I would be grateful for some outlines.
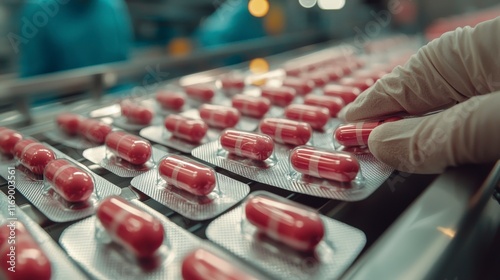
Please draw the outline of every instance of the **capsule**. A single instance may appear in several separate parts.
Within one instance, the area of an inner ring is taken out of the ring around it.
[[[304,79],[312,81],[314,83],[315,87],[321,87],[327,84],[330,80],[329,76],[326,72],[322,71],[316,71],[314,72],[305,74],[301,77]]]
[[[0,278],[10,280],[26,280],[30,279],[43,280],[50,280],[52,276],[52,270],[50,260],[40,247],[32,236],[21,222],[15,221],[11,221],[2,224],[0,227]],[[10,267],[15,267],[15,272],[9,271]]]
[[[183,94],[177,92],[165,91],[161,91],[156,93],[156,100],[161,106],[161,107],[165,109],[178,111],[179,110],[184,106],[185,102],[185,98]]]
[[[358,123],[341,125],[335,130],[334,135],[335,140],[340,144],[346,147],[363,146],[368,145],[368,140],[369,136],[374,129],[380,125],[384,123],[389,122],[400,120],[402,118],[395,117],[376,122],[360,122]]]
[[[255,160],[260,160],[262,161],[268,159],[272,154],[274,150],[274,144],[272,138],[266,135],[257,134],[253,133],[234,130],[227,130],[222,133],[220,139],[220,143],[223,149],[233,154]]]
[[[294,170],[303,174],[315,177],[342,182],[349,182],[354,180],[359,171],[360,167],[356,158],[351,154],[335,152],[328,152],[302,146],[303,147],[298,147],[291,151],[290,162]]]
[[[236,109],[232,107],[222,106],[218,105],[204,104],[199,107],[199,113],[204,122],[208,124],[209,126],[219,128],[228,128],[236,126],[240,119],[240,112]]]
[[[154,116],[154,112],[150,109],[140,105],[138,105],[129,100],[125,100],[121,102],[121,112],[124,117],[130,122],[135,124],[146,125],[150,124]]]
[[[207,85],[199,84],[197,85],[192,85],[184,87],[184,89],[187,95],[192,98],[201,101],[205,101],[205,102],[209,101],[213,98],[215,94],[215,91],[211,86]]]
[[[243,76],[235,75],[225,75],[220,78],[221,85],[223,89],[228,90],[243,90],[245,86],[245,79]]]
[[[123,131],[116,131],[109,133],[105,140],[105,145],[112,153],[130,163],[136,165],[141,165],[146,163],[150,158],[152,154],[152,148],[149,142],[137,136],[128,133]]]
[[[164,158],[159,165],[159,176],[169,184],[198,196],[206,196],[212,192],[216,185],[216,175],[213,169],[183,156],[174,155]]]
[[[261,97],[257,97],[245,95],[239,94],[241,95],[235,95],[232,99],[232,106],[240,111],[244,115],[256,118],[261,118],[269,111],[271,103],[267,98]]]
[[[270,118],[266,118],[260,122],[259,128],[262,133],[270,136],[275,142],[283,144],[296,145],[305,145],[310,139],[312,135],[312,128],[308,123],[295,121],[284,119]]]
[[[351,86],[340,85],[336,85],[330,84],[323,88],[324,95],[329,96],[341,97],[346,105],[354,101],[361,92],[359,88]]]
[[[231,264],[231,263],[208,251],[203,249],[197,249],[186,256],[182,263],[181,273],[184,280],[213,280],[217,279],[232,280],[256,280],[258,279],[247,274]]]
[[[164,237],[164,228],[160,220],[146,212],[138,208],[119,196],[111,196],[103,200],[100,204],[97,209],[96,215],[102,225],[113,241],[122,246],[139,258],[150,257],[154,255],[163,243]]]
[[[23,137],[19,132],[4,127],[0,127],[0,152],[3,154],[8,155],[12,155],[14,152],[14,148],[17,143],[23,139]]]
[[[286,66],[285,65],[284,70],[287,76],[298,77],[306,70],[302,65],[294,65],[290,66]]]
[[[94,119],[84,119],[80,124],[79,130],[79,134],[88,140],[95,143],[100,144],[104,143],[107,135],[113,130],[109,125]]]
[[[288,77],[283,80],[282,86],[294,88],[296,90],[297,94],[304,95],[309,93],[314,89],[315,85],[313,81],[301,78]]]
[[[295,205],[287,201],[270,197],[266,195],[259,195],[249,198],[244,206],[246,219],[262,233],[272,239],[282,243],[296,250],[305,252],[314,250],[323,238],[325,232],[323,223],[320,217],[314,210]]]
[[[356,87],[360,89],[360,91],[364,91],[370,87],[375,83],[374,79],[367,77],[355,78],[357,77],[346,77],[341,79],[340,78],[339,82],[341,85],[348,86]]]
[[[21,164],[35,174],[39,175],[43,174],[44,170],[48,163],[56,158],[54,152],[44,145],[34,140],[30,139],[25,139],[20,141],[15,145],[14,150],[14,154]]]
[[[165,122],[165,126],[168,131],[172,133],[172,135],[178,138],[195,143],[199,143],[205,136],[207,132],[208,128],[207,124],[204,121],[191,119],[178,115],[173,114],[166,117]]]
[[[69,113],[62,113],[57,116],[56,121],[57,124],[60,129],[64,132],[69,135],[73,135],[73,136],[78,134],[80,127],[79,129],[80,124],[83,119],[81,116],[75,114]]]
[[[261,96],[266,98],[270,100],[270,101],[273,105],[285,107],[292,103],[295,98],[296,94],[296,90],[290,87],[274,87],[265,86],[261,87]]]
[[[46,167],[44,173],[44,178],[62,198],[69,202],[83,202],[88,200],[94,189],[94,181],[91,175],[87,173],[87,172],[64,159],[57,159],[50,162]]]
[[[324,107],[328,109],[331,117],[336,117],[338,113],[344,106],[344,102],[342,98],[333,96],[310,95],[309,95],[304,98],[304,104],[308,105]]]
[[[330,117],[330,113],[328,109],[323,107],[314,106],[299,104],[292,104],[285,108],[285,117],[292,120],[309,123],[313,129],[321,130],[327,123]]]
[[[328,67],[322,70],[322,71],[328,75],[329,81],[335,81],[343,77],[345,74],[342,69],[341,67],[337,67],[333,66],[335,67]]]

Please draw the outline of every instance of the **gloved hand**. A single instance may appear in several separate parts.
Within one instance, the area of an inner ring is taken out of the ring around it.
[[[388,115],[401,114],[421,116],[383,124],[373,130],[369,138],[368,145],[374,156],[383,162],[399,170],[412,173],[441,173],[446,167],[469,163],[478,163],[493,162],[500,159],[500,36],[500,17],[478,25],[474,28],[468,27],[444,34],[441,38],[433,41],[421,49],[402,67],[398,67],[360,95],[356,100],[341,111],[339,116],[348,122],[355,122],[367,119],[385,119]],[[435,114],[422,116],[427,113],[436,111],[444,108],[448,109]]]

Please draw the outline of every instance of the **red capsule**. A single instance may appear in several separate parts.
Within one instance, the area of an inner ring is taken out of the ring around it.
[[[321,130],[327,123],[330,117],[330,113],[327,108],[322,107],[299,104],[292,104],[285,108],[285,117],[292,120],[309,123],[313,129]]]
[[[303,147],[298,147],[291,151],[290,162],[294,170],[303,174],[315,177],[343,182],[349,182],[354,180],[359,171],[360,167],[356,158],[351,154],[335,152],[328,152],[302,146]]]
[[[84,119],[80,116],[75,114],[69,113],[62,113],[57,116],[56,121],[59,128],[64,132],[69,135],[77,135],[79,131],[80,122]]]
[[[94,189],[94,182],[92,176],[82,169],[76,166],[70,162],[64,159],[58,159],[50,162],[45,168],[44,175],[45,180],[52,186],[57,193],[67,201],[72,202],[83,202],[88,200]]]
[[[329,96],[341,97],[346,105],[354,101],[361,92],[359,88],[351,86],[339,85],[328,85],[322,90],[324,91],[324,95]]]
[[[10,280],[26,280],[30,279],[43,280],[50,280],[52,275],[52,270],[50,260],[21,222],[13,221],[4,223],[0,227],[0,278]],[[15,269],[15,272],[8,269]]]
[[[95,143],[100,144],[104,143],[107,135],[113,130],[109,125],[94,119],[84,119],[80,124],[79,130],[79,134],[88,140]]]
[[[216,175],[213,169],[209,167],[185,157],[176,155],[174,155],[163,159],[160,163],[158,169],[161,178],[165,180],[168,184],[184,190],[195,195],[202,196],[206,196],[212,192],[216,185]]]
[[[199,107],[199,114],[202,120],[210,126],[218,128],[228,128],[236,126],[240,119],[240,112],[236,109],[232,107],[222,106],[218,105],[204,104]]]
[[[298,251],[312,251],[322,240],[325,232],[323,223],[319,215],[313,210],[298,206],[284,200],[274,198],[264,195],[259,195],[248,199],[245,205],[245,214],[247,221],[254,225],[258,230],[272,239],[281,242]]]
[[[325,71],[319,70],[321,71],[316,71],[311,73],[307,73],[302,76],[303,79],[309,80],[313,82],[316,87],[321,87],[327,84],[330,80],[328,73],[323,72]]]
[[[165,126],[168,131],[172,133],[172,135],[178,138],[195,143],[200,142],[205,136],[207,132],[208,128],[207,124],[201,120],[190,119],[179,115],[172,114],[167,116],[165,120]]]
[[[184,87],[184,89],[187,95],[192,98],[201,101],[209,101],[214,97],[215,93],[215,92],[214,88],[208,85],[200,84],[196,84],[198,85],[192,85]]]
[[[353,77],[346,77],[341,79],[340,78],[339,82],[341,85],[348,86],[356,87],[360,89],[362,91],[364,91],[370,87],[375,83],[374,79],[366,77],[359,78]]]
[[[304,67],[300,65],[293,65],[291,66],[286,66],[285,65],[284,70],[287,76],[293,76],[298,77],[306,70],[305,67]]]
[[[346,147],[363,146],[368,145],[368,140],[369,136],[373,130],[380,125],[386,122],[390,122],[399,120],[402,118],[395,117],[376,122],[360,122],[358,123],[341,125],[335,130],[334,135],[335,140],[340,144]]]
[[[129,122],[142,125],[146,125],[150,124],[154,116],[154,112],[150,109],[140,105],[136,104],[129,100],[125,100],[121,102],[121,113]]]
[[[214,280],[218,279],[229,280],[257,280],[257,279],[243,272],[226,260],[204,249],[197,249],[186,256],[183,261],[181,270],[183,279],[186,280]]]
[[[185,98],[183,94],[177,92],[165,91],[161,91],[156,93],[156,101],[163,107],[161,108],[172,110],[179,110],[184,106],[185,102]]]
[[[322,71],[327,74],[330,81],[335,81],[343,77],[345,74],[342,69],[341,67],[328,67],[322,70]]]
[[[164,228],[160,220],[146,212],[138,208],[119,196],[111,196],[103,200],[98,207],[96,215],[102,225],[113,241],[119,244],[139,258],[144,257],[149,257],[153,256],[163,243],[164,237]]]
[[[297,145],[305,145],[310,139],[312,135],[312,129],[309,123],[292,121],[293,120],[270,118],[266,118],[260,122],[259,128],[262,133],[270,136],[275,142],[284,144]]]
[[[308,95],[304,99],[304,104],[308,105],[324,107],[328,109],[331,117],[336,117],[339,111],[343,108],[345,103],[344,102],[342,98],[333,96]]]
[[[286,87],[290,87],[295,89],[298,94],[303,95],[310,93],[313,89],[314,89],[315,85],[313,81],[301,78],[298,78],[288,77],[283,81],[282,85]]]
[[[283,106],[281,107],[287,106],[292,103],[292,102],[295,98],[296,94],[296,90],[290,87],[275,87],[263,86],[265,87],[261,87],[261,96],[266,98],[269,99],[272,104],[278,106]]]
[[[245,95],[239,94],[241,95],[235,95],[232,99],[232,106],[237,109],[244,115],[256,118],[261,118],[269,111],[271,103],[267,98],[261,97],[256,97]]]
[[[249,158],[255,160],[265,160],[269,158],[272,154],[274,149],[274,144],[272,138],[266,135],[262,135],[253,133],[234,130],[227,130],[223,132],[220,138],[220,143],[223,149],[224,149],[230,153],[243,157]]]
[[[243,90],[245,86],[245,79],[243,76],[235,75],[225,75],[220,78],[220,81],[223,89],[230,90]]]
[[[152,154],[152,148],[150,143],[142,138],[128,133],[123,131],[115,131],[110,133],[109,133],[105,140],[106,147],[114,154],[119,157],[127,161],[132,164],[139,165],[145,164],[150,158]]]
[[[0,151],[2,154],[11,155],[14,153],[14,148],[17,143],[23,139],[23,137],[19,132],[4,127],[0,127]]]
[[[14,149],[14,155],[20,162],[24,166],[32,172],[38,175],[42,175],[47,164],[56,158],[55,153],[44,145],[34,140],[30,139],[20,140],[15,146]]]

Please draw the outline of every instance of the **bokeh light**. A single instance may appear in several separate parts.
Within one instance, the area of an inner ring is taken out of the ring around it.
[[[264,17],[269,11],[270,6],[268,1],[266,0],[250,0],[248,4],[248,9],[251,15],[255,16],[256,17]]]
[[[299,0],[300,5],[305,8],[311,8],[315,6],[317,2],[317,0]]]
[[[264,26],[267,33],[267,34],[271,35],[275,35],[280,34],[284,31],[285,27],[286,18],[284,13],[282,7],[278,5],[273,5],[264,20]]]
[[[256,74],[265,73],[269,71],[269,64],[266,59],[260,58],[256,58],[251,61],[250,60],[249,68],[251,72]]]
[[[345,5],[346,1],[344,0],[318,0],[318,5],[321,9],[328,10],[337,10],[342,9]]]
[[[191,41],[187,38],[183,38],[182,37],[178,38],[175,38],[170,41],[167,47],[167,51],[170,55],[175,56],[181,56],[189,54],[192,50],[192,45]]]

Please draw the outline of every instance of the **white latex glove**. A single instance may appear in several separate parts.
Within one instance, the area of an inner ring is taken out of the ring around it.
[[[386,123],[374,129],[369,138],[368,145],[375,157],[398,170],[413,173],[440,173],[448,166],[454,166],[467,163],[477,163],[494,162],[500,158],[500,17],[480,24],[473,28],[466,27],[447,33],[423,47],[402,67],[398,67],[360,95],[354,102],[344,108],[339,115],[349,123],[367,119],[384,119],[387,115],[402,114],[418,116],[444,108],[449,108],[436,114]]]

